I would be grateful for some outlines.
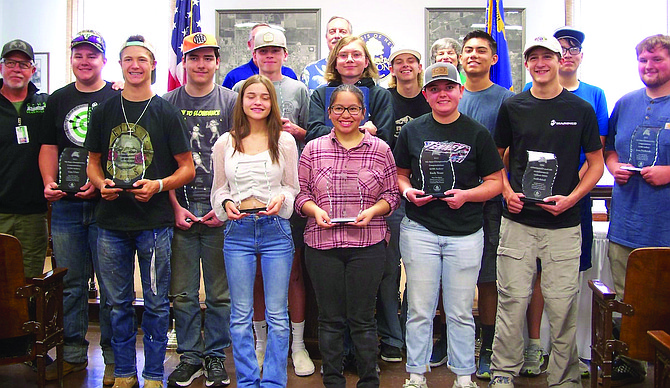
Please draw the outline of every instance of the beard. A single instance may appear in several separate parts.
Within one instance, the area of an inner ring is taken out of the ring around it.
[[[659,87],[669,82],[670,82],[670,73],[665,73],[658,72],[654,73],[648,74],[642,74],[641,79],[647,88],[648,87],[652,88]]]

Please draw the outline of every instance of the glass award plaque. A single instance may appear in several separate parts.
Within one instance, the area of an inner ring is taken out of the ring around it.
[[[59,177],[58,188],[67,193],[75,193],[80,192],[80,188],[87,183],[88,179],[86,171],[88,159],[88,154],[85,149],[73,147],[69,147],[64,149],[59,158],[59,166],[58,175]]]
[[[131,189],[139,189],[141,187],[133,187],[134,183],[139,180],[144,179],[147,168],[151,164],[153,157],[153,148],[148,133],[141,126],[136,125],[133,131],[125,129],[126,124],[122,124],[112,130],[107,167],[107,172],[115,183],[114,188]]]
[[[426,142],[420,154],[419,165],[421,172],[422,189],[426,195],[430,195],[436,198],[442,198],[446,197],[445,192],[454,188],[455,182],[455,177],[452,159],[452,149],[453,143],[435,142]]]
[[[329,215],[331,219],[331,223],[346,223],[355,222],[357,217],[363,209],[363,200],[357,171],[344,171],[332,172],[332,169],[327,178],[327,194],[330,206],[330,210]]]
[[[536,203],[555,204],[555,202],[544,202],[543,199],[553,195],[553,186],[558,168],[558,163],[556,157],[553,153],[549,153],[533,151],[528,151],[528,162],[522,178],[522,192],[525,197],[521,198],[523,202]]]
[[[633,133],[630,142],[630,156],[629,161],[632,166],[623,166],[620,168],[631,171],[641,171],[642,168],[655,165],[657,158],[659,133],[661,128],[645,126],[638,126]]]
[[[268,161],[264,159],[256,159],[252,160],[244,160],[239,162],[235,167],[235,171],[233,180],[242,199],[241,202],[247,201],[254,204],[253,207],[244,209],[240,208],[240,212],[252,214],[267,210],[267,205],[257,199],[254,195],[254,189],[264,192],[270,193],[269,198],[273,198],[270,182],[268,175]],[[246,189],[240,186],[240,182],[247,182],[251,180],[253,183]],[[262,177],[259,181],[258,177]]]

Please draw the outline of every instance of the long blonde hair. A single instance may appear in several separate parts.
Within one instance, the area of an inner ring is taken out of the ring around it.
[[[277,164],[279,160],[279,139],[282,129],[282,124],[275,89],[271,80],[265,76],[261,75],[253,75],[244,82],[239,92],[233,112],[233,126],[229,133],[234,140],[234,150],[240,152],[244,152],[242,140],[250,134],[250,125],[249,120],[244,111],[243,100],[246,89],[251,85],[257,83],[263,84],[267,89],[270,95],[271,104],[271,108],[270,112],[266,118],[266,123],[268,135],[268,146],[272,162]]]
[[[330,53],[328,58],[324,77],[328,82],[335,81],[341,82],[341,76],[336,68],[338,55],[343,47],[353,42],[359,42],[364,52],[364,54],[368,61],[368,66],[366,67],[361,75],[361,79],[368,78],[376,79],[380,76],[376,65],[367,48],[365,41],[359,37],[355,36],[347,36],[340,39],[337,44]]]

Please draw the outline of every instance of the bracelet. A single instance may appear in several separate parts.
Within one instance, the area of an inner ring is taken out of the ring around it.
[[[159,191],[158,191],[159,193],[163,191],[163,187],[164,188],[162,179],[158,179],[159,187]]]
[[[405,199],[410,202],[411,202],[407,196],[407,192],[413,188],[411,187],[409,187],[405,189],[402,194]]]
[[[222,202],[222,206],[225,212],[226,209],[226,203],[229,202],[234,202],[230,199],[226,199]]]

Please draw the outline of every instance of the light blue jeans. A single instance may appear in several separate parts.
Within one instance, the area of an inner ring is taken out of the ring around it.
[[[112,332],[110,320],[111,307],[107,302],[107,298],[100,277],[97,250],[98,229],[94,214],[96,201],[74,201],[62,199],[52,204],[51,227],[54,254],[58,265],[69,269],[63,280],[63,302],[64,342],[64,360],[70,363],[82,363],[87,361],[88,342],[86,336],[89,322],[88,297],[88,282],[92,265],[98,278],[100,302],[99,310],[100,328],[100,345],[105,364],[114,364],[114,357],[111,345]]]
[[[228,276],[231,300],[230,332],[233,344],[233,356],[235,364],[238,387],[285,387],[287,383],[287,362],[290,332],[288,314],[288,286],[293,258],[294,248],[289,220],[276,216],[255,216],[251,215],[239,220],[229,220],[225,228],[224,253],[226,272]],[[256,270],[256,256],[260,256],[266,307],[265,315],[268,326],[268,339],[263,367],[263,377],[261,381],[259,365],[256,358],[252,326],[253,306],[253,292]]]
[[[441,280],[443,290],[444,310],[447,319],[449,368],[457,375],[468,375],[475,372],[475,327],[472,311],[476,285],[480,267],[483,248],[483,233],[482,229],[470,235],[460,236],[442,236],[434,234],[420,224],[405,217],[400,225],[400,249],[407,277],[408,314],[406,328],[407,363],[406,372],[422,374],[430,370],[430,360],[432,349],[433,319],[435,315]]]
[[[140,270],[143,293],[144,311],[142,318],[142,324],[145,366],[142,375],[146,379],[162,381],[163,377],[169,319],[169,299],[171,242],[173,233],[172,227],[126,232],[98,228],[98,254],[102,284],[107,293],[108,299],[112,307],[111,318],[113,335],[112,343],[115,359],[115,377],[129,377],[137,374],[135,345],[137,332],[134,308],[132,304],[135,299],[134,290],[134,275],[135,253],[137,253]]]
[[[224,227],[211,228],[200,223],[195,223],[187,230],[175,229],[172,241],[171,274],[171,293],[174,297],[173,305],[178,346],[177,353],[181,354],[181,361],[194,365],[202,364],[205,357],[212,356],[225,358],[224,348],[231,346],[229,327],[230,315],[230,300],[223,253]],[[202,323],[199,296],[201,262],[205,291],[205,314],[204,325]],[[192,202],[188,210],[198,217],[204,216],[209,210],[211,206]],[[204,339],[202,332],[204,326]]]

